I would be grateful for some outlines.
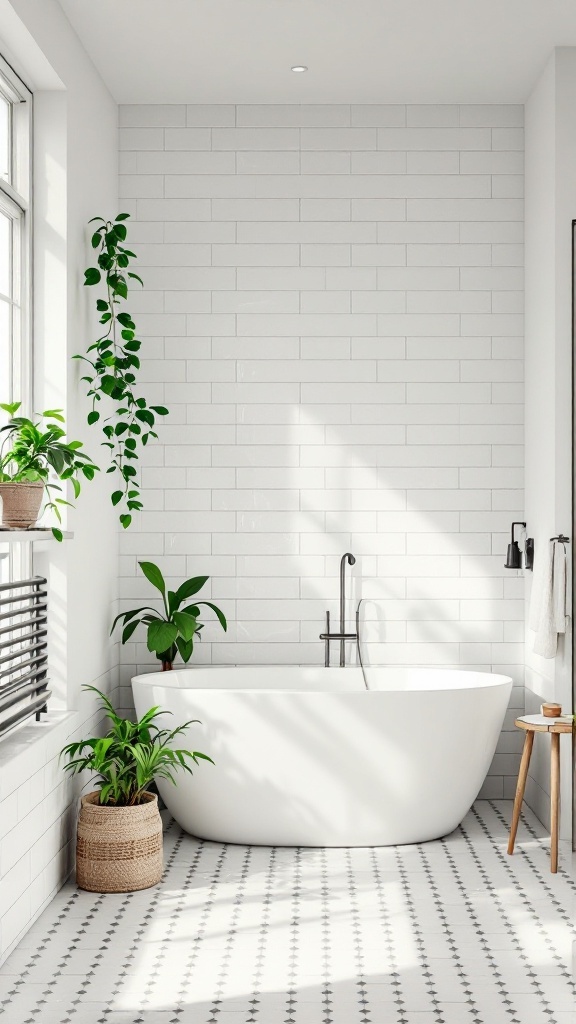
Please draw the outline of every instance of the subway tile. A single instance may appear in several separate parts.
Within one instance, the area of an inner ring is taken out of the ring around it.
[[[459,126],[460,122],[459,117],[459,109],[457,105],[443,104],[426,104],[422,105],[408,104],[406,109],[407,115],[407,120],[406,122],[409,127],[444,127]]]
[[[237,106],[237,125],[255,127],[284,127],[325,128],[346,126],[350,125],[350,106],[346,104],[242,104]]]
[[[351,162],[350,169],[353,174],[405,174],[407,169],[407,161],[405,152],[383,151],[368,151],[366,152],[354,152],[350,154]]]
[[[121,174],[119,177],[119,195],[121,199],[161,198],[164,194],[164,178],[158,174]]]
[[[348,266],[351,262],[351,247],[347,244],[305,244],[301,245],[300,259],[302,266],[320,266],[324,267],[333,266]]]
[[[429,127],[417,127],[395,128],[383,127],[378,129],[378,148],[386,150],[421,150],[428,151],[439,150],[443,151],[454,150],[458,151],[469,150],[488,150],[492,149],[491,131],[487,128]]]
[[[290,199],[219,199],[212,199],[212,216],[213,220],[232,221],[291,221],[299,219],[299,205],[298,200]]]
[[[409,291],[406,298],[406,312],[413,313],[487,313],[492,310],[492,296],[491,292],[469,291],[459,291],[453,292],[445,290],[441,291]]]
[[[350,293],[345,292],[327,291],[321,291],[319,292],[306,292],[301,295],[300,300],[300,309],[302,313],[337,313],[364,312],[367,310],[356,308],[351,308],[351,304]],[[346,343],[349,348],[349,342]]]
[[[123,151],[161,151],[164,147],[164,130],[160,127],[121,127],[119,130],[119,148]]]
[[[455,151],[444,152],[440,151],[412,151],[407,154],[407,173],[411,175],[428,174],[451,174],[458,175],[460,171],[460,154]],[[491,173],[484,171],[478,171],[477,173]]]
[[[327,273],[326,268],[316,267],[272,267],[263,265],[257,267],[239,266],[237,272],[237,286],[239,291],[250,290],[281,290],[285,289],[301,291],[310,290],[321,290],[325,285]],[[227,286],[232,288],[234,284]]]
[[[212,312],[217,313],[297,313],[300,308],[300,297],[297,291],[264,291],[223,291],[215,292],[212,298]]]
[[[147,152],[139,153],[137,157],[138,174],[235,174],[235,163],[234,154],[230,153],[197,152],[191,149],[184,151]]]
[[[300,153],[299,165],[298,172],[302,174],[337,174],[341,175],[350,173],[351,169],[351,152],[343,151],[334,152],[321,150],[308,150]]]
[[[460,109],[460,126],[514,127],[521,127],[524,123],[524,108],[522,104],[461,104]]]
[[[353,199],[351,203],[351,216],[353,220],[382,221],[405,221],[405,203],[403,199]]]
[[[378,334],[385,336],[397,336],[401,335],[412,336],[443,336],[457,335],[459,331],[460,321],[458,316],[454,314],[400,314],[394,315],[378,314]]]
[[[378,241],[392,243],[427,243],[435,246],[445,244],[457,244],[460,240],[461,227],[458,223],[444,222],[428,222],[407,221],[403,222],[387,222],[378,224]]]
[[[466,266],[490,266],[492,254],[490,245],[456,244],[430,244],[426,243],[420,244],[407,245],[407,262],[409,266],[418,266],[422,267],[431,266],[457,267]]]
[[[399,244],[387,244],[369,245],[353,245],[351,252],[351,261],[354,266],[406,266],[406,246]]]
[[[299,129],[289,127],[268,127],[213,128],[212,133],[212,149],[217,150],[247,151],[299,150]]]
[[[476,221],[485,219],[495,221],[501,220],[506,221],[523,220],[523,201],[516,199],[503,199],[479,198],[445,199],[441,198],[427,199],[409,198],[407,204],[407,216],[409,220],[419,220]]]
[[[508,151],[513,150],[523,151],[524,147],[524,129],[521,127],[494,127],[492,130],[492,150],[504,150]]]
[[[404,126],[406,123],[406,109],[405,105],[389,104],[358,104],[351,106],[351,124],[361,126],[392,127]]]
[[[342,336],[376,334],[376,316],[369,314],[341,314],[261,315],[239,314],[237,320],[237,328],[239,336],[257,336],[268,335],[280,337],[287,335],[326,336]]]
[[[356,150],[365,151],[377,148],[377,130],[372,127],[357,127],[331,128],[317,127],[313,128],[303,127],[300,134],[301,138],[300,142],[302,151],[311,150],[325,150],[330,151],[341,150],[352,151]]]
[[[186,106],[179,104],[120,104],[119,109],[119,123],[121,127],[165,127],[186,124]]]
[[[451,359],[486,359],[491,356],[491,338],[458,338],[409,338],[407,342],[406,355],[408,359],[430,359],[434,360]]]
[[[522,221],[483,221],[479,222],[465,222],[460,225],[460,239],[462,243],[491,243],[515,246],[520,247],[515,250],[523,255],[522,244],[524,240],[524,225]],[[508,265],[506,260],[502,265]],[[497,265],[495,260],[493,265]]]
[[[299,174],[301,170],[301,157],[299,152],[293,151],[273,151],[268,152],[264,151],[242,151],[232,154],[235,158],[237,174],[258,175],[279,174],[283,175],[292,174]]]
[[[201,127],[232,126],[236,124],[236,110],[233,104],[193,104],[186,107],[186,125],[191,126]]]
[[[297,245],[267,244],[239,244],[237,245],[213,245],[212,250],[212,262],[214,266],[262,267],[271,266],[279,267],[284,266],[299,266],[299,250]]]
[[[471,173],[476,174],[511,175],[523,174],[524,165],[524,154],[520,151],[481,151],[460,153],[460,174],[467,174]]]

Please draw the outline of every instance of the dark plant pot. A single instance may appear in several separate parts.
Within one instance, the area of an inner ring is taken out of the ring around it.
[[[2,501],[2,526],[13,529],[26,529],[35,525],[38,518],[44,490],[44,482],[6,482],[0,483],[0,497]]]

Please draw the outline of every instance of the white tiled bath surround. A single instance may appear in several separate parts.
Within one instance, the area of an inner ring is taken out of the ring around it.
[[[146,290],[130,302],[145,340],[142,375],[149,393],[171,409],[143,469],[145,510],[122,540],[121,585],[125,608],[150,592],[138,574],[136,558],[152,558],[174,582],[188,574],[211,574],[211,595],[230,617],[227,636],[209,624],[195,657],[203,663],[320,663],[325,609],[337,612],[339,555],[349,548],[357,557],[351,595],[364,598],[366,654],[374,663],[470,666],[514,675],[513,707],[523,708],[523,581],[503,569],[510,522],[523,516],[523,453],[523,108],[519,106],[121,106],[121,206],[133,214],[130,237],[137,252]],[[510,796],[518,749],[511,712],[484,792],[491,797]],[[124,650],[125,676],[150,660],[142,638]]]

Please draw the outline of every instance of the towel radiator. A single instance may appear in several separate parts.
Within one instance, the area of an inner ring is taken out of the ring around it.
[[[27,580],[0,584],[0,739],[10,731],[28,718],[34,716],[38,722],[41,712],[46,711],[49,695],[47,670],[48,650],[47,607],[47,580],[42,577],[34,577]]]

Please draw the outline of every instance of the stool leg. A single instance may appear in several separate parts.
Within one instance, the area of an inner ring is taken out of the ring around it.
[[[550,869],[552,873],[557,873],[558,866],[559,809],[560,783],[560,735],[557,733],[551,733],[551,860]]]
[[[535,735],[533,731],[527,731],[526,733],[517,784],[509,840],[507,853],[513,855],[521,809],[525,790],[529,767]]]

